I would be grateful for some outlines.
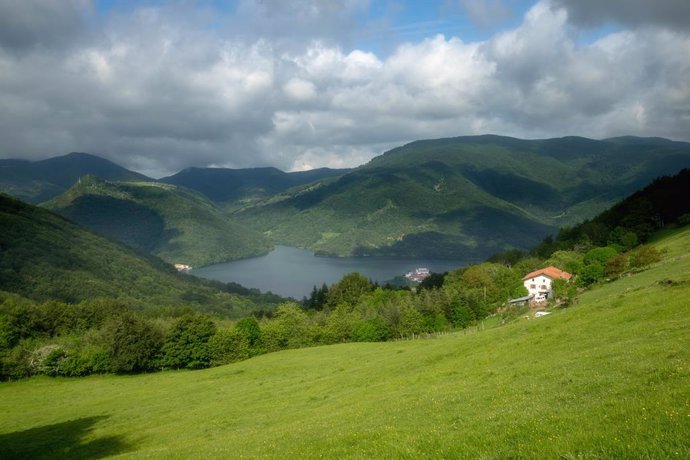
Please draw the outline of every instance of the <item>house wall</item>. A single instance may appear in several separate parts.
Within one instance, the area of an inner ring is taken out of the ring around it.
[[[551,285],[552,281],[550,277],[543,275],[541,275],[534,278],[526,279],[523,283],[525,287],[530,295],[535,295],[546,293],[547,297],[551,297],[552,293]]]

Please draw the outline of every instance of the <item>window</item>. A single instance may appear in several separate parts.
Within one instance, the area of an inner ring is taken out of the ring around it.
[[[548,289],[546,285],[541,285],[541,289],[543,290],[547,290]]]
[[[536,287],[536,285],[534,284],[530,284],[530,289],[535,289]]]

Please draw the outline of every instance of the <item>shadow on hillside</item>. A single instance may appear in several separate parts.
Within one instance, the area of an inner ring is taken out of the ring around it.
[[[56,424],[5,434],[0,434],[0,459],[21,459],[25,458],[38,459],[96,459],[118,454],[129,450],[130,446],[119,436],[110,436],[93,439],[87,439],[95,424],[108,416],[93,416]]]

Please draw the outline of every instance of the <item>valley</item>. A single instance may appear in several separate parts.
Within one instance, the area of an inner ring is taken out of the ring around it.
[[[690,460],[690,1],[464,0],[235,0],[0,0],[0,460],[147,459],[271,459]]]
[[[684,458],[690,455],[687,439],[690,403],[687,300],[690,296],[690,229],[669,232],[652,243],[665,254],[663,260],[647,270],[584,292],[576,305],[540,319],[518,319],[501,327],[476,327],[427,340],[345,344],[278,352],[214,369],[133,376],[96,376],[80,379],[39,378],[0,385],[0,450],[2,457],[47,458],[46,452],[60,452],[67,456],[119,456],[123,458],[159,458],[201,456],[212,459],[233,456],[280,458],[319,458],[325,453],[340,457],[489,457]]]
[[[78,183],[61,195],[43,204],[44,207],[109,238],[119,241],[139,250],[153,254],[172,264],[177,263],[198,266],[261,255],[269,251],[272,245],[264,235],[249,229],[226,216],[212,203],[200,194],[188,189],[158,182],[110,182],[91,175],[79,179]]]
[[[266,198],[252,189],[246,201],[213,202],[200,191],[157,181],[121,181],[81,175],[72,187],[38,207],[0,193],[0,377],[0,409],[9,416],[0,422],[0,457],[61,458],[111,456],[161,458],[197,455],[221,459],[231,455],[315,458],[325,453],[346,457],[632,457],[685,457],[688,402],[687,306],[690,266],[690,168],[637,187],[636,181],[661,168],[673,169],[687,160],[683,143],[675,153],[650,153],[659,140],[623,139],[622,144],[643,142],[638,163],[619,166],[618,151],[599,153],[618,173],[562,169],[558,174],[583,187],[576,191],[519,177],[500,170],[516,154],[497,151],[497,143],[525,148],[525,141],[491,137],[428,141],[429,157],[415,144],[408,153],[389,153],[355,170],[297,185]],[[309,248],[309,236],[320,234],[319,255],[342,246],[344,234],[358,257],[320,258],[303,249],[281,247],[266,256],[235,261],[237,275],[213,274],[222,264],[192,269],[216,281],[179,273],[164,259],[201,265],[237,257],[254,243],[267,252],[275,242],[297,239]],[[361,267],[395,266],[401,275],[422,262],[439,271],[411,288],[374,285]],[[274,277],[296,289],[298,273],[310,279],[301,303],[236,283],[243,275],[269,282]],[[556,279],[548,296],[529,298],[524,274],[546,267],[561,266],[572,280]],[[425,232],[400,237],[386,247],[362,246],[360,237],[379,238],[408,227],[411,217],[423,220]],[[576,212],[591,216],[521,250],[534,237]],[[635,192],[597,215],[594,210],[629,187]],[[466,164],[502,160],[481,173]],[[538,141],[526,157],[542,155]],[[294,253],[281,264],[269,257]],[[529,205],[541,196],[551,197],[538,207]],[[451,259],[458,252],[477,259]],[[321,278],[337,267],[333,280]],[[481,253],[495,251],[485,263]]]

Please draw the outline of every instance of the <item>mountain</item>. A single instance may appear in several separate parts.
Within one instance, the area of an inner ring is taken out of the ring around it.
[[[690,144],[657,138],[622,137],[599,141],[578,137],[538,140],[524,140],[501,136],[485,135],[413,142],[386,153],[333,181],[318,183],[306,189],[292,190],[234,213],[240,220],[270,236],[275,242],[299,246],[332,255],[375,255],[458,258],[481,258],[507,248],[527,249],[560,227],[573,224],[596,214],[661,175],[672,174],[690,165]]]
[[[0,290],[15,293],[37,301],[55,300],[72,303],[102,297],[121,300],[131,306],[141,308],[153,306],[182,306],[229,315],[242,315],[257,307],[251,301],[239,296],[223,292],[200,280],[177,273],[171,266],[152,256],[147,256],[116,242],[107,239],[81,227],[47,210],[26,203],[0,193]]]
[[[240,207],[261,198],[266,198],[285,191],[290,188],[307,184],[329,178],[338,177],[350,171],[346,169],[337,169],[321,168],[308,171],[287,173],[273,167],[241,169],[213,168],[200,168],[192,167],[184,170],[174,175],[159,180],[163,182],[186,187],[198,191],[216,203]]]
[[[197,266],[260,255],[271,250],[271,244],[265,236],[258,232],[248,229],[222,214],[214,204],[197,192],[173,185],[155,182],[111,182],[92,176],[86,176],[62,195],[44,204],[48,208],[75,222],[96,232],[141,250],[154,254],[171,263],[183,263]]]
[[[136,181],[152,180],[141,174],[126,169],[100,157],[90,154],[77,152],[36,162],[9,159],[0,161],[0,191],[7,193],[32,203],[39,203],[57,196],[73,185],[80,177],[90,174],[109,180]]]

